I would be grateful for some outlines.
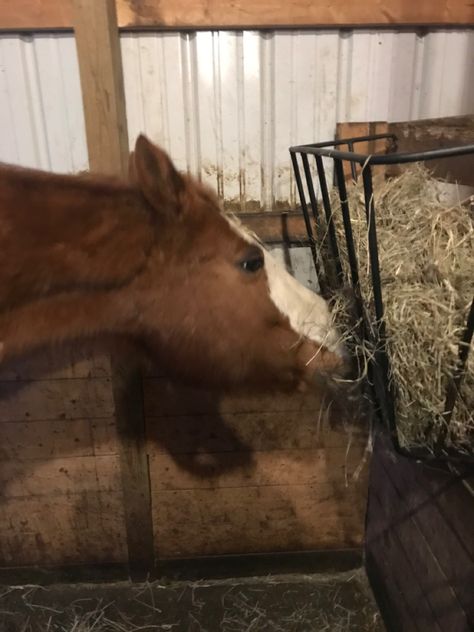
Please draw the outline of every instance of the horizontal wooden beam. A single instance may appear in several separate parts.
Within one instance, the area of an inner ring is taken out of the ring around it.
[[[294,0],[290,3],[286,0],[236,0],[231,3],[213,0],[117,0],[118,24],[120,28],[131,29],[149,28],[160,29],[254,28],[278,28],[293,27],[408,26],[433,25],[453,26],[457,25],[474,26],[474,5],[472,0],[368,0],[362,2],[353,2],[346,0]],[[28,30],[71,29],[73,25],[73,0],[0,0],[0,29],[17,31]]]
[[[394,134],[397,138],[397,145],[393,149],[400,153],[409,152],[419,152],[474,143],[474,115],[460,115],[462,116],[447,117],[391,123],[383,122],[347,122],[337,124],[336,137],[340,139],[384,133]],[[434,173],[437,178],[462,185],[474,187],[474,154],[430,160],[425,162],[425,166]],[[388,147],[386,140],[373,141],[358,143],[354,149],[360,153],[385,153]],[[381,166],[374,169],[392,176],[400,174],[402,170],[408,168],[409,164],[404,165],[393,165],[389,167]],[[349,162],[344,161],[344,167],[347,178],[352,179]]]
[[[265,244],[306,244],[308,240],[303,214],[299,212],[277,212],[249,213],[240,213],[236,215],[246,227],[257,235]]]

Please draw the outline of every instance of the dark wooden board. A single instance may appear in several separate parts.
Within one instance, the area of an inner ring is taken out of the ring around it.
[[[456,474],[432,468],[396,454],[385,436],[379,434],[376,441],[370,476],[366,544],[366,553],[373,579],[384,602],[388,604],[388,617],[402,620],[410,611],[411,623],[420,630],[437,629],[462,632],[470,631],[474,625],[474,565],[471,553],[474,540],[474,498]],[[392,590],[394,582],[398,585],[402,598]]]

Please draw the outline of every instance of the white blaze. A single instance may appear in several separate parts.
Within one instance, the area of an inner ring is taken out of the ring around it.
[[[267,249],[236,220],[226,217],[229,223],[247,243],[260,245],[264,253],[265,267],[269,289],[269,296],[281,314],[287,317],[293,330],[298,334],[324,346],[329,350],[343,357],[344,351],[337,330],[332,326],[330,313],[326,301],[320,296],[298,282],[272,255]]]
[[[332,351],[342,355],[342,350],[337,332],[331,325],[331,316],[326,302],[323,298],[301,284],[281,265],[274,258],[268,251],[264,250],[265,266],[269,288],[270,297],[280,312],[287,317],[293,330],[300,335],[320,344]]]

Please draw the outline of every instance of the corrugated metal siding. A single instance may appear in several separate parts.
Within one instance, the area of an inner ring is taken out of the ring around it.
[[[72,35],[0,35],[0,160],[13,163],[56,171],[73,172],[86,169],[88,164],[80,84],[75,44]]]
[[[141,130],[168,150],[180,168],[192,171],[216,188],[229,205],[244,210],[294,205],[295,195],[287,148],[292,144],[332,138],[337,121],[402,120],[472,113],[474,109],[474,30],[430,32],[422,36],[412,32],[378,31],[287,31],[265,32],[129,33],[121,35],[130,143]],[[76,171],[87,167],[86,149],[76,54],[71,35],[0,36],[0,114],[1,120],[0,159],[62,171]]]

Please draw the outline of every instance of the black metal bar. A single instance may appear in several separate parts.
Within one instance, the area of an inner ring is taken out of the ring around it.
[[[334,183],[338,189],[347,247],[347,253],[353,287],[360,289],[360,274],[350,219],[350,209],[348,203],[343,161],[350,161],[352,176],[357,175],[358,164],[362,170],[367,227],[371,282],[376,317],[372,320],[364,311],[363,297],[359,293],[362,318],[363,339],[375,341],[376,346],[375,356],[369,367],[369,381],[378,410],[391,432],[394,449],[401,455],[429,463],[434,467],[445,467],[446,461],[473,466],[474,455],[466,455],[445,443],[457,398],[462,396],[462,383],[474,329],[474,299],[471,305],[466,327],[459,345],[458,364],[454,375],[447,388],[444,416],[447,422],[438,436],[434,448],[405,448],[400,443],[395,412],[396,386],[390,379],[390,362],[386,345],[386,330],[377,238],[376,216],[371,165],[384,165],[409,163],[470,154],[474,154],[474,144],[420,152],[367,155],[353,153],[355,143],[381,139],[389,139],[396,143],[398,138],[392,134],[376,134],[372,135],[299,146],[291,148],[292,161],[295,153],[301,153],[303,164],[308,164],[307,155],[315,155],[332,256],[341,274],[342,268],[322,156],[334,158]],[[346,144],[349,151],[334,149]],[[309,165],[304,174],[309,181]]]
[[[323,162],[320,156],[316,155],[315,157],[321,193],[325,215],[330,245],[334,262],[336,267],[336,275],[338,279],[343,279],[343,274],[335,228],[333,219],[331,202],[328,190],[325,172]]]
[[[360,286],[357,257],[354,243],[347,192],[342,161],[335,159],[334,165],[336,176],[336,181],[338,189],[346,241],[348,258],[349,262],[352,284],[355,290],[360,294]]]
[[[321,294],[327,297],[329,288],[328,287],[327,276],[325,266],[320,257],[321,249],[321,237],[323,234],[316,195],[315,194],[311,172],[307,155],[301,155],[309,195],[313,218],[315,223],[316,230],[317,250],[318,260],[316,270],[318,278]]]
[[[374,298],[375,318],[375,348],[374,352],[375,366],[375,370],[381,370],[383,375],[384,383],[383,387],[385,392],[386,404],[390,410],[393,410],[393,394],[390,387],[389,362],[386,346],[386,327],[385,327],[381,280],[379,261],[374,198],[373,188],[372,171],[369,164],[361,165],[364,190],[364,197],[368,230],[368,245],[371,277]]]
[[[319,215],[319,212],[316,195],[314,190],[313,181],[310,169],[308,157],[306,154],[302,154],[302,159],[310,201],[312,211],[313,219],[314,219],[317,232],[321,235],[321,223]]]
[[[358,164],[351,160],[350,165],[352,178],[355,182],[357,178],[356,164]],[[354,151],[354,142],[353,140],[349,140],[347,144],[348,145],[348,149],[352,154]]]
[[[322,276],[320,268],[318,254],[316,249],[316,245],[309,215],[300,171],[296,154],[291,152],[291,158],[299,196],[308,237],[310,244],[309,244],[317,276],[318,276],[318,281],[321,286],[321,278]]]
[[[360,164],[377,165],[387,165],[426,161],[436,159],[469,154],[474,152],[474,143],[468,145],[445,148],[421,152],[381,154],[361,154],[331,149],[324,147],[315,147],[310,145],[296,146],[291,148],[291,152],[297,152],[303,154],[312,154],[356,162]],[[378,139],[375,135],[371,139]]]
[[[380,270],[379,264],[377,236],[375,216],[375,208],[373,188],[372,173],[370,165],[361,165],[364,188],[364,195],[368,233],[368,240],[369,256],[374,296],[375,315],[379,325],[383,325],[383,316],[384,312],[382,296]]]

